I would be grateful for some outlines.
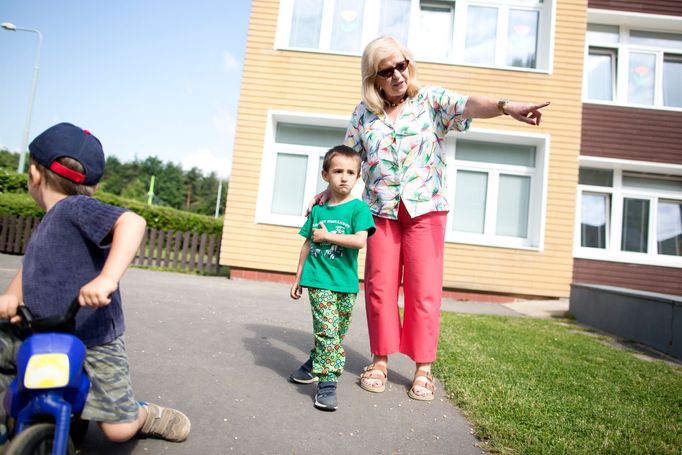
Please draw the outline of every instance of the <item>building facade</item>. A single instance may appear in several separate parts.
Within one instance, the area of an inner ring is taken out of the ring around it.
[[[682,296],[682,1],[629,2],[606,0],[590,0],[588,5],[582,116],[574,255],[574,282],[609,285]]]
[[[468,133],[448,135],[445,143],[448,159],[448,184],[451,209],[446,237],[444,280],[446,290],[478,295],[568,297],[573,270],[573,247],[581,134],[584,44],[588,10],[586,0],[469,0],[447,1],[390,0],[253,0],[245,57],[229,193],[226,207],[220,264],[229,265],[232,275],[292,279],[302,239],[297,234],[307,204],[323,187],[320,175],[321,158],[328,148],[342,142],[352,109],[360,100],[360,55],[365,44],[378,35],[394,35],[409,46],[418,62],[419,80],[424,85],[439,85],[463,94],[475,94],[526,101],[551,101],[540,127],[531,127],[504,117],[475,121]]]

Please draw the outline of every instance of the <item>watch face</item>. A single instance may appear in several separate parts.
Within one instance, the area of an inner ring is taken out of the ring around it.
[[[509,101],[505,99],[503,99],[498,101],[497,106],[498,110],[502,113],[506,115],[507,115],[507,112],[504,111],[504,107],[506,106]]]

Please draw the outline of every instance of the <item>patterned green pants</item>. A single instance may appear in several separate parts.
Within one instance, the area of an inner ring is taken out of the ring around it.
[[[309,288],[309,294],[313,319],[313,325],[315,346],[311,351],[310,356],[313,362],[312,373],[318,377],[320,381],[331,381],[336,382],[344,370],[346,357],[345,352],[341,344],[349,328],[352,317],[352,310],[357,294],[340,293],[322,289]]]

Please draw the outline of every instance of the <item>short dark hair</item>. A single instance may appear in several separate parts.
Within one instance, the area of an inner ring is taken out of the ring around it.
[[[332,159],[337,155],[341,155],[350,158],[357,159],[358,163],[358,173],[360,170],[361,156],[359,152],[348,146],[344,145],[338,145],[328,150],[324,157],[323,162],[323,171],[328,172],[330,168]]]
[[[45,180],[47,185],[54,190],[66,195],[81,195],[92,196],[95,192],[97,185],[85,185],[74,182],[52,171],[44,166],[32,157],[30,157],[30,163],[34,164]],[[83,173],[84,169],[80,162],[72,158],[64,156],[55,160],[65,167],[78,172]]]

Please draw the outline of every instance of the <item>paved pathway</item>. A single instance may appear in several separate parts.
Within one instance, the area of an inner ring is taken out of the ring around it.
[[[339,383],[339,410],[330,414],[313,408],[315,386],[295,385],[287,381],[288,374],[305,360],[311,345],[311,320],[307,297],[296,302],[288,298],[288,285],[225,279],[137,269],[130,269],[124,278],[122,288],[127,325],[126,337],[135,391],[138,398],[176,407],[184,411],[192,421],[192,433],[186,442],[178,444],[149,439],[135,440],[126,444],[109,444],[92,424],[82,450],[82,454],[332,454],[482,454],[469,425],[458,410],[445,399],[438,383],[437,399],[432,402],[417,402],[406,397],[414,366],[405,356],[393,355],[390,361],[389,386],[383,394],[369,394],[357,386],[357,377],[370,358],[363,300],[359,297],[355,310],[354,320],[346,340],[347,368]],[[514,315],[519,313],[504,305],[445,302],[445,310]],[[0,289],[4,289],[19,264],[19,257],[0,254]]]

